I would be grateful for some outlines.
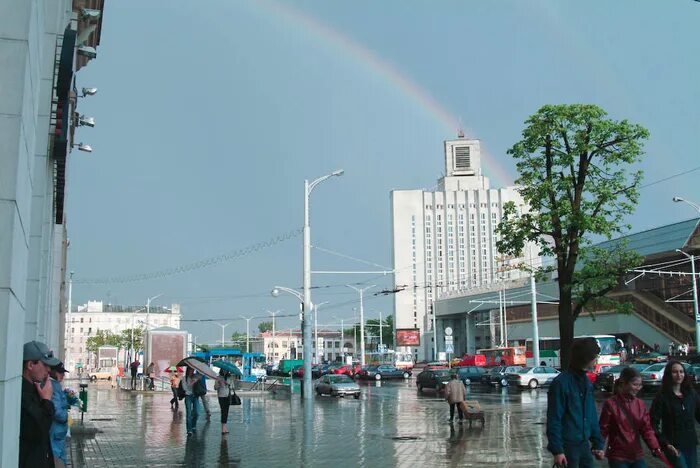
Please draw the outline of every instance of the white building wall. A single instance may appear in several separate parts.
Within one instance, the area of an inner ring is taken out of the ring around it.
[[[52,247],[54,231],[51,205],[53,190],[49,161],[46,156],[49,127],[47,107],[50,103],[52,81],[53,61],[57,35],[68,23],[72,3],[67,0],[44,2],[37,0],[7,0],[0,3],[0,421],[0,466],[17,466],[18,454],[22,345],[26,340],[41,339],[57,350],[57,334],[49,330],[53,322],[49,315],[59,313],[47,307],[58,302],[50,300],[56,289],[51,287],[53,270]]]
[[[405,288],[394,295],[394,313],[396,328],[420,328],[422,337],[422,347],[412,349],[418,359],[433,359],[433,327],[432,304],[440,295],[490,284],[503,278],[514,278],[523,274],[517,271],[500,272],[504,263],[514,262],[501,260],[497,250],[495,228],[502,218],[503,205],[510,200],[522,206],[523,200],[514,188],[489,189],[489,180],[481,175],[479,140],[458,139],[445,142],[445,177],[439,180],[437,191],[411,190],[396,190],[391,193],[393,264],[396,286]],[[468,154],[467,165],[455,167],[457,159],[455,155],[458,149]]]

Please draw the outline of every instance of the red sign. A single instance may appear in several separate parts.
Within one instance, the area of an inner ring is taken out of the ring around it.
[[[396,346],[420,346],[420,329],[396,329]]]

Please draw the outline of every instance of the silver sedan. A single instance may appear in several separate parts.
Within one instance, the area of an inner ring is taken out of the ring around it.
[[[359,385],[356,383],[346,375],[340,374],[327,374],[318,379],[315,385],[315,391],[319,396],[325,394],[333,396],[340,396],[351,395],[356,399],[360,398],[361,391]]]

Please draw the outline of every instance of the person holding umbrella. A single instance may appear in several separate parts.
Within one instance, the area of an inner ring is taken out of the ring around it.
[[[188,366],[185,374],[180,383],[185,393],[186,424],[187,430],[187,435],[190,436],[196,431],[196,424],[198,417],[198,404],[197,397],[194,392],[194,386],[202,378],[202,374],[195,374],[193,367]]]
[[[226,434],[229,432],[227,426],[227,421],[230,405],[231,390],[233,387],[233,377],[230,372],[222,368],[221,367],[219,374],[220,378],[214,383],[214,388],[217,392],[217,396],[221,411],[222,434]]]

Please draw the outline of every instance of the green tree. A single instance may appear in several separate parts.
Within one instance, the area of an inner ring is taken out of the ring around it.
[[[574,335],[574,322],[587,304],[595,300],[597,307],[606,301],[604,295],[615,288],[628,269],[639,264],[640,258],[636,253],[627,251],[621,243],[612,252],[592,246],[592,237],[612,238],[630,227],[623,220],[633,212],[639,198],[638,189],[643,173],[630,167],[641,160],[644,140],[650,136],[645,128],[624,120],[618,121],[608,118],[605,111],[595,105],[546,105],[528,119],[521,139],[508,152],[517,162],[519,192],[531,211],[521,213],[512,201],[504,206],[504,216],[496,231],[501,237],[497,244],[500,253],[521,256],[527,242],[537,244],[543,256],[554,257],[557,276],[559,295],[558,311],[562,367],[568,367],[570,346]],[[615,304],[620,311],[629,311],[629,305]],[[580,260],[583,266],[576,268]]]
[[[234,348],[238,348],[242,350],[245,350],[246,344],[246,339],[247,337],[246,333],[240,332],[238,331],[234,331],[231,336],[232,345]]]
[[[258,326],[260,333],[265,333],[263,332],[271,331],[273,327],[272,325],[272,321],[266,321],[259,323]]]
[[[365,327],[366,333],[368,328],[371,330],[372,334],[378,337],[380,329],[381,327],[382,340],[383,344],[391,348],[393,347],[393,316],[390,315],[381,321],[382,325],[383,326],[379,327],[380,321],[377,319],[367,319]],[[358,329],[359,331],[359,325],[357,325]]]
[[[145,331],[143,327],[133,328],[133,343],[134,349],[136,353],[144,349],[144,331]],[[132,329],[124,329],[119,335],[119,340],[121,344],[121,348],[126,349],[131,349],[132,343]]]
[[[112,333],[106,330],[97,330],[96,335],[89,337],[86,341],[86,346],[87,350],[93,353],[97,353],[98,348],[105,346],[114,346],[121,350],[122,345],[120,341],[120,336]]]

